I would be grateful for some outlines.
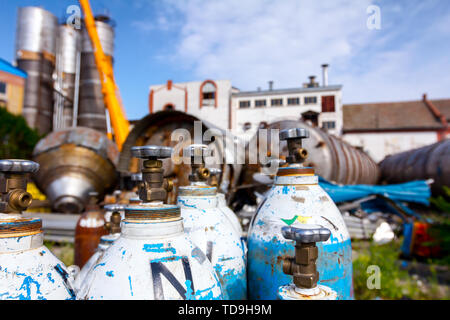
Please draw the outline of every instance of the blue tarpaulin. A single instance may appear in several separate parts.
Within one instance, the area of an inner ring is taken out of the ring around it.
[[[399,184],[387,185],[339,185],[329,182],[321,177],[319,177],[319,184],[330,196],[335,203],[352,201],[373,195],[381,195],[394,201],[419,203],[428,206],[431,195],[430,187],[425,180],[416,181]]]

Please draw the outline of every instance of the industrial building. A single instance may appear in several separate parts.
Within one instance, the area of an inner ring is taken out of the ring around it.
[[[27,73],[20,69],[14,66],[8,62],[0,58],[0,107],[6,108],[9,112],[13,114],[18,115],[22,113],[23,105],[24,93],[25,81],[27,77]]]
[[[149,112],[153,113],[163,110],[175,110],[182,111],[212,122],[222,129],[230,129],[236,134],[247,140],[252,137],[259,128],[265,126],[270,122],[287,118],[302,119],[311,123],[316,126],[326,129],[330,133],[340,137],[342,129],[342,85],[328,85],[327,65],[323,65],[323,81],[322,85],[315,81],[315,76],[310,76],[308,82],[296,88],[274,89],[273,81],[269,82],[268,90],[241,91],[233,86],[230,80],[209,80],[180,83],[173,83],[170,79],[166,84],[150,86],[149,103]]]
[[[352,145],[364,149],[377,163],[389,155],[429,145],[450,137],[450,129],[448,124],[450,117],[450,99],[429,100],[424,93],[422,100],[402,102],[367,103],[343,105],[343,138]]]

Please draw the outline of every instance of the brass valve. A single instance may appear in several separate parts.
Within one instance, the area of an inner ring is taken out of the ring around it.
[[[172,151],[173,149],[169,147],[155,146],[151,145],[149,146],[132,147],[131,151],[133,156],[142,159],[144,158],[142,172],[142,181],[139,185],[139,192],[138,190],[139,198],[144,202],[166,201],[167,193],[173,189],[173,183],[169,180],[164,178],[164,173],[162,159],[171,157]]]
[[[286,140],[287,142],[289,154],[286,158],[287,163],[303,163],[306,159],[308,155],[307,150],[302,147],[302,139],[309,138],[309,130],[302,128],[292,128],[290,129],[286,129],[281,131],[279,137],[280,135],[280,140]]]
[[[282,235],[287,239],[296,241],[295,250],[295,257],[288,257],[283,260],[283,272],[289,275],[293,275],[293,281],[296,287],[308,289],[316,287],[319,280],[319,273],[317,272],[316,261],[318,257],[318,249],[315,242],[323,242],[328,240],[331,234],[329,229],[313,225],[306,225],[302,228],[288,227],[287,226],[282,228]]]
[[[104,208],[105,210],[113,212],[112,213],[112,214],[109,222],[106,222],[105,227],[109,232],[111,234],[120,233],[121,231],[121,225],[120,227],[121,221],[121,215],[120,211],[124,211],[125,207],[124,205],[116,204],[111,204],[109,205],[105,205]]]
[[[210,177],[209,184],[210,185],[214,187],[218,187],[219,186],[220,176],[222,172],[222,170],[218,168],[211,168],[209,169],[210,173]]]
[[[211,174],[209,169],[205,167],[205,158],[212,155],[212,151],[206,145],[198,144],[193,144],[183,150],[183,155],[186,157],[190,157],[191,163],[191,173],[189,176],[189,181],[194,182],[206,182]]]
[[[20,213],[28,208],[32,201],[32,195],[26,191],[27,189],[27,174],[37,172],[39,168],[39,164],[35,162],[27,160],[19,160],[14,159],[10,160],[0,160],[0,213]]]

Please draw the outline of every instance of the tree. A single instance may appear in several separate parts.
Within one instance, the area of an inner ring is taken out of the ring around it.
[[[0,107],[0,159],[30,159],[34,148],[37,143],[41,138],[36,130],[30,128],[27,124],[24,118],[20,115],[15,115],[9,112],[4,108]]]

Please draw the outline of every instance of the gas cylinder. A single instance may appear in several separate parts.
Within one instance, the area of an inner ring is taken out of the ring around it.
[[[278,291],[278,297],[282,300],[336,300],[338,294],[333,290],[326,286],[316,284],[320,278],[320,274],[317,270],[316,261],[318,257],[318,250],[316,243],[328,240],[331,234],[330,230],[317,225],[304,225],[299,228],[284,226],[281,231],[284,238],[295,242],[295,257],[288,257],[283,259],[283,273],[293,276],[293,283],[280,287]]]
[[[289,276],[283,273],[281,266],[283,258],[294,254],[294,245],[282,236],[281,231],[282,226],[300,227],[305,224],[319,225],[332,231],[330,237],[326,242],[317,243],[320,250],[317,267],[321,275],[320,284],[325,284],[337,292],[338,299],[353,299],[352,277],[351,241],[341,214],[329,196],[318,184],[318,178],[314,173],[314,169],[301,165],[307,156],[307,150],[302,148],[302,139],[309,137],[309,132],[301,127],[280,131],[280,140],[287,140],[289,154],[286,159],[286,164],[278,169],[273,185],[267,193],[265,198],[260,204],[250,226],[248,237],[248,273],[249,297],[253,299],[274,300],[279,287],[289,282]]]
[[[125,218],[121,225],[121,235],[106,251],[101,259],[94,267],[77,295],[78,299],[104,299],[175,300],[186,299],[193,300],[222,298],[222,289],[219,281],[210,262],[199,248],[195,246],[189,236],[185,234],[179,206],[164,204],[167,194],[171,189],[172,184],[167,180],[163,178],[162,159],[171,157],[172,148],[156,146],[132,147],[133,156],[144,159],[143,164],[143,181],[140,185],[139,194],[142,204],[130,204],[125,207]]]
[[[104,208],[106,212],[110,212],[110,217],[108,218],[108,222],[106,222],[105,226],[109,233],[108,235],[104,235],[100,237],[100,242],[95,252],[86,263],[81,270],[77,275],[75,279],[74,286],[76,293],[80,290],[81,286],[85,285],[85,281],[92,269],[98,262],[103,256],[106,249],[110,247],[112,243],[119,238],[121,229],[120,230],[120,225],[122,218],[122,214],[124,211],[124,205],[116,204],[111,204],[109,205],[105,205]]]
[[[84,213],[80,217],[77,223],[75,231],[74,260],[74,264],[78,266],[82,269],[85,264],[95,252],[100,242],[101,236],[106,235],[107,231],[105,228],[105,220],[103,212],[97,203],[99,194],[96,192],[89,192],[89,202]]]
[[[229,300],[242,300],[247,298],[246,264],[245,257],[245,249],[242,244],[240,236],[218,206],[217,189],[206,184],[210,175],[209,169],[205,167],[204,158],[211,155],[211,150],[205,145],[194,144],[184,150],[184,156],[191,159],[192,172],[189,176],[190,186],[179,187],[177,202],[181,209],[181,214],[184,220],[185,230],[191,237],[193,241],[206,255],[216,271],[223,289],[224,299]]]
[[[42,220],[37,218],[25,218],[20,214],[32,203],[32,196],[26,191],[27,181],[26,174],[35,172],[40,168],[37,163],[25,160],[0,160],[0,275],[0,300],[73,300],[75,296],[72,285],[72,280],[67,269],[43,244]]]
[[[241,224],[238,218],[234,212],[229,208],[226,202],[225,195],[221,192],[217,192],[218,207],[220,211],[224,214],[241,237],[243,236],[243,230]],[[209,184],[214,187],[219,188],[219,183],[218,178],[221,174],[223,170],[216,168],[210,168],[210,180]]]

